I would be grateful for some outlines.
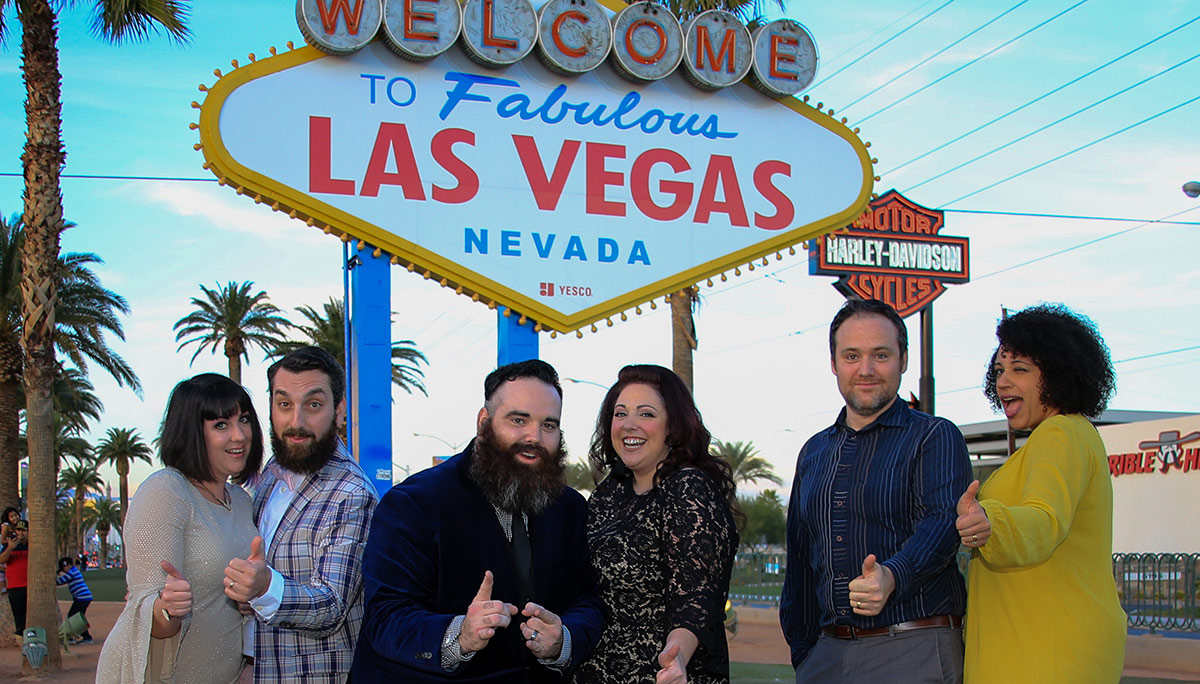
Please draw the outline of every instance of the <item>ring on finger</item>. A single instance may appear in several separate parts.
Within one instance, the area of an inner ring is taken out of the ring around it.
[[[539,634],[537,630],[533,630],[528,640],[531,641],[536,641],[537,638]]]
[[[859,610],[860,609],[862,608],[862,604],[861,600],[857,600],[856,602],[856,606]]]
[[[228,583],[227,587],[231,589],[235,586],[236,582],[233,580],[230,580]]]
[[[973,543],[978,544],[978,539],[977,534],[973,534],[972,537],[972,541]]]

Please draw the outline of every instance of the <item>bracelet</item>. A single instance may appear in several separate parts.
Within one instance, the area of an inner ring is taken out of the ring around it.
[[[172,617],[166,608],[160,608],[160,612],[166,621],[169,622],[171,621]],[[159,600],[163,600],[162,594],[162,590],[158,590],[157,597]]]

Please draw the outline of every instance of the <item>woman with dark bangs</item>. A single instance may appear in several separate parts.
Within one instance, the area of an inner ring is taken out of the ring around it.
[[[625,366],[604,399],[588,456],[595,472],[610,472],[589,499],[588,543],[606,612],[606,626],[592,657],[575,674],[577,684],[684,684],[716,684],[729,682],[728,648],[724,630],[724,609],[737,542],[735,486],[729,465],[709,452],[711,437],[684,383],[671,370],[651,364]]]
[[[97,683],[176,682],[180,684],[230,684],[238,680],[243,663],[242,652],[243,616],[224,592],[225,567],[232,558],[245,556],[256,534],[250,496],[240,486],[260,470],[264,447],[261,428],[247,391],[227,377],[209,372],[178,383],[170,396],[159,439],[159,453],[165,467],[144,480],[131,501],[125,528],[128,594],[125,607],[103,647],[97,670]]]
[[[1088,418],[1098,418],[1115,388],[1115,376],[1107,348],[1092,322],[1061,305],[1038,305],[1001,320],[997,328],[998,344],[985,378],[984,392],[995,409],[1003,411],[1012,430],[1033,430],[1028,439],[981,487],[975,481],[959,502],[957,526],[962,543],[971,549],[965,639],[965,683],[1040,682],[1094,684],[1119,681],[1123,667],[1127,621],[1119,602],[1112,570],[1113,495],[1104,444]]]

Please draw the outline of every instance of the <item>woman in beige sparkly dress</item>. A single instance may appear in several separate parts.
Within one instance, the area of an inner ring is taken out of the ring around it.
[[[167,682],[182,684],[230,684],[237,681],[242,665],[243,616],[224,592],[224,568],[233,557],[245,557],[257,532],[253,523],[251,498],[239,485],[258,472],[263,458],[262,431],[247,391],[223,375],[201,374],[177,384],[171,395],[159,438],[160,457],[165,467],[142,482],[130,504],[125,527],[128,595],[125,607],[104,644],[97,669],[97,684]]]

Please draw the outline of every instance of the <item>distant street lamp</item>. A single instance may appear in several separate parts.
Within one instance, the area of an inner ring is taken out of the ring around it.
[[[1191,181],[1184,184],[1182,187],[1183,192],[1188,196],[1192,198],[1200,197],[1200,182],[1195,181]]]
[[[441,442],[451,449],[456,453],[459,451],[461,446],[466,443],[467,440],[456,443],[458,444],[453,444],[445,439],[435,435],[422,433],[417,433],[412,433],[414,437],[424,437],[434,439]]]
[[[579,379],[570,377],[564,377],[563,379],[576,384],[583,384],[595,386],[607,391],[610,388],[606,385],[592,381]]]

